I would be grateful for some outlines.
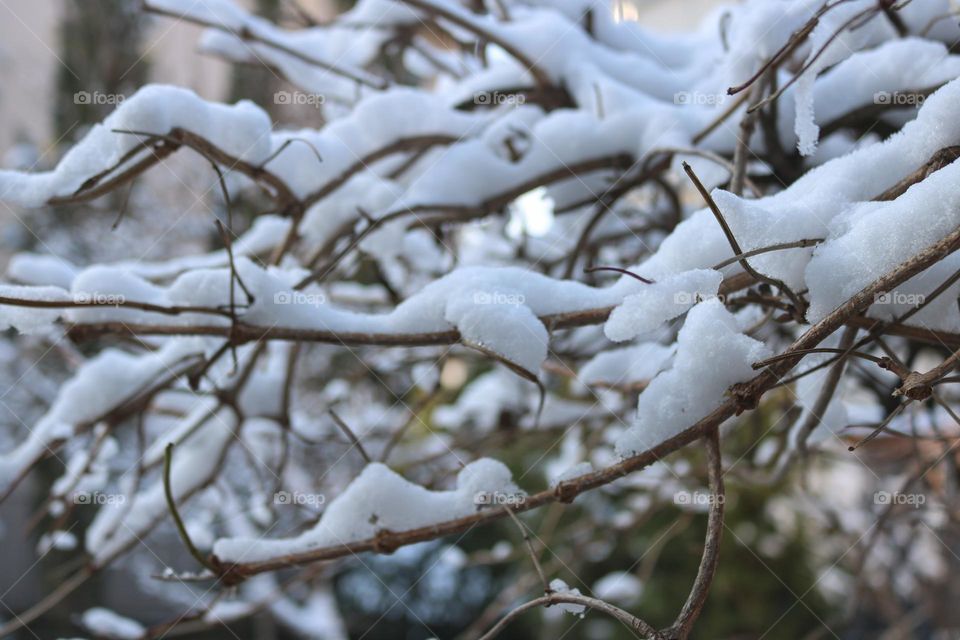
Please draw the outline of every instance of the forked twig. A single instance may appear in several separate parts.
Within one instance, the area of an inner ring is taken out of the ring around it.
[[[735,255],[743,255],[744,253],[731,230],[717,204],[702,183],[692,168],[688,163],[683,162],[683,168],[714,215],[721,227]],[[806,308],[806,303],[781,280],[762,274],[753,269],[745,258],[741,257],[738,262],[747,272],[758,280],[775,286],[790,298],[796,312],[798,321],[802,321]]]

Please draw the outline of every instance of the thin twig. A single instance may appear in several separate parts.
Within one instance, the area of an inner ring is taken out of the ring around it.
[[[896,406],[872,432],[852,445],[848,446],[848,450],[852,452],[877,437],[895,417],[901,413],[913,400],[909,399]]]
[[[184,544],[192,556],[203,566],[211,571],[216,573],[217,569],[197,548],[192,541],[181,517],[179,513],[173,493],[171,479],[171,471],[173,450],[175,446],[173,442],[167,444],[165,451],[163,480],[164,484],[164,490],[169,510],[173,518],[179,534]]]
[[[839,349],[842,353],[839,360],[834,364],[823,383],[816,399],[804,423],[799,426],[797,433],[796,446],[801,455],[806,454],[807,450],[806,444],[809,437],[817,426],[822,423],[822,419],[834,395],[843,373],[847,357],[853,354],[853,342],[857,332],[856,328],[847,326],[844,330],[839,343]]]
[[[688,636],[706,601],[718,565],[720,546],[724,524],[725,495],[719,439],[719,426],[709,430],[704,437],[707,446],[709,487],[711,492],[711,499],[704,550],[699,567],[697,577],[685,603],[674,625],[679,639],[684,640]]]
[[[692,168],[688,163],[683,162],[683,168],[716,218],[733,250],[735,256],[744,254],[718,206],[704,186]],[[795,308],[798,321],[801,321],[806,309],[806,303],[796,294],[782,280],[761,274],[751,267],[744,257],[737,261],[744,269],[758,280],[772,285],[776,287],[789,297]]]
[[[542,606],[546,607],[557,604],[572,604],[581,605],[607,614],[613,617],[635,632],[643,634],[643,638],[658,640],[664,640],[664,636],[653,627],[641,619],[613,605],[598,599],[569,592],[555,592],[532,600],[517,607],[511,611],[478,640],[491,640],[503,632],[510,623],[525,612]]]
[[[355,446],[361,455],[368,464],[371,462],[371,459],[360,441],[355,434],[342,418],[331,408],[328,412],[331,416],[337,425],[347,436],[352,445]]]
[[[744,184],[748,181],[746,168],[748,156],[750,152],[749,145],[755,126],[758,115],[752,108],[762,99],[763,92],[767,84],[766,79],[770,72],[769,70],[763,74],[759,83],[753,86],[750,92],[749,105],[741,120],[740,127],[740,132],[737,138],[737,143],[734,152],[733,166],[729,189],[736,196],[742,196]],[[757,189],[753,188],[755,194]]]
[[[811,239],[803,239],[796,241],[780,243],[751,250],[731,257],[713,266],[712,270],[719,270],[734,263],[740,262],[741,260],[766,253],[788,249],[799,248],[807,248],[819,244],[825,240],[822,238],[813,238]]]
[[[504,510],[516,524],[520,531],[530,556],[532,562],[542,584],[544,593],[549,594],[554,592],[549,585],[537,554],[533,546],[529,530],[509,506],[503,506]]]
[[[617,267],[607,266],[596,266],[584,268],[584,273],[591,273],[599,271],[609,271],[619,273],[628,276],[645,284],[656,284],[653,280],[646,278],[626,269]]]
[[[786,358],[792,357],[799,353],[808,354],[824,353],[839,354],[843,357],[852,356],[858,357],[880,365],[886,365],[889,359],[858,351],[842,346],[840,348],[820,347],[796,351],[790,354],[781,354],[756,362],[751,366],[755,369],[761,369]]]

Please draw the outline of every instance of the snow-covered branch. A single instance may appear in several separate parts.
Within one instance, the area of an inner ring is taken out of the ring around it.
[[[34,394],[43,408],[0,442],[0,499],[13,495],[43,462],[60,471],[29,526],[45,529],[42,551],[75,549],[83,567],[55,591],[0,629],[3,636],[47,613],[93,576],[157,542],[178,562],[144,573],[150,585],[204,585],[187,619],[133,621],[101,608],[81,616],[93,633],[144,638],[232,623],[264,611],[298,636],[311,637],[313,620],[333,638],[349,634],[333,578],[370,554],[414,554],[508,518],[521,528],[532,562],[536,575],[484,604],[501,608],[459,628],[491,638],[533,609],[598,610],[648,638],[687,638],[709,604],[714,576],[724,570],[719,541],[737,507],[723,502],[744,480],[778,487],[820,454],[859,455],[873,442],[911,439],[911,483],[955,460],[960,337],[960,57],[952,52],[960,36],[948,1],[747,1],[707,16],[698,31],[663,36],[621,19],[607,4],[529,0],[362,0],[333,19],[293,30],[255,15],[230,0],[147,0],[147,13],[205,27],[201,50],[238,63],[266,65],[316,111],[315,127],[288,128],[276,104],[221,104],[169,85],[145,85],[86,133],[47,171],[0,170],[0,200],[28,218],[63,209],[64,226],[89,225],[94,203],[117,209],[119,228],[170,213],[138,193],[168,162],[195,161],[207,188],[209,237],[173,256],[147,262],[135,241],[125,258],[57,257],[45,242],[12,258],[0,287],[0,325],[13,349],[64,352],[55,384]],[[542,561],[534,538],[556,534],[550,553],[581,568],[626,556],[599,544],[585,553],[581,540],[622,525],[641,530],[691,483],[708,484],[704,551],[664,629],[645,621],[660,619],[612,602],[612,587],[585,594],[552,575],[566,563]],[[746,415],[765,432],[744,450]],[[500,564],[519,555],[488,551],[481,562]],[[446,561],[462,570],[465,552],[453,545]],[[916,406],[927,407],[928,434],[918,430]],[[94,514],[77,525],[84,503]]]

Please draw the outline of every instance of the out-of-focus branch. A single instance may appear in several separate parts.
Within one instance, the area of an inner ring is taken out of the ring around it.
[[[336,63],[319,59],[300,50],[277,41],[263,33],[257,33],[247,28],[236,30],[231,29],[224,25],[214,21],[205,20],[195,15],[189,14],[181,14],[154,6],[148,0],[144,5],[145,10],[149,12],[225,32],[245,41],[262,44],[308,64],[328,71],[334,74],[374,89],[382,90],[387,88],[388,83],[378,76],[368,73],[361,69],[355,69],[343,66]]]
[[[522,614],[532,609],[560,604],[570,604],[579,605],[602,612],[618,620],[634,632],[643,634],[639,637],[656,640],[663,640],[663,636],[655,628],[636,616],[602,600],[569,592],[555,592],[540,597],[523,604],[511,611],[478,640],[491,640],[504,631],[509,624]]]
[[[718,427],[714,427],[703,437],[706,443],[708,462],[708,474],[711,500],[709,509],[706,539],[696,579],[685,603],[673,626],[677,639],[686,640],[706,601],[719,560],[719,550],[724,524],[725,495]]]

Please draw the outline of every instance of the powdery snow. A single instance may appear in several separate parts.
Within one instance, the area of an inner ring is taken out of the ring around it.
[[[724,393],[732,384],[748,380],[756,374],[751,364],[770,355],[771,351],[762,343],[740,333],[736,320],[717,299],[703,302],[693,307],[687,315],[684,325],[678,334],[676,354],[671,368],[657,375],[639,396],[636,422],[616,441],[616,451],[624,457],[644,451],[677,434],[707,415],[722,403]]]
[[[804,273],[810,290],[809,320],[817,321],[868,284],[949,233],[960,224],[960,189],[956,188],[960,175],[960,162],[954,162],[913,186],[899,198],[890,202],[862,203],[850,208],[833,222],[829,240],[818,247]],[[871,315],[888,320],[914,306],[957,266],[956,259],[949,259],[939,267],[938,273],[915,278],[889,294],[889,300],[880,297],[871,309]],[[945,294],[936,300],[913,319],[935,328],[951,331],[960,330],[960,323],[955,304],[956,295]]]
[[[634,346],[608,350],[597,354],[580,368],[578,376],[581,381],[588,385],[615,386],[627,386],[639,383],[646,383],[668,366],[675,351],[674,347],[652,342],[645,342]]]
[[[607,337],[615,341],[624,341],[657,329],[665,322],[686,312],[701,299],[716,295],[723,277],[720,272],[711,270],[691,270],[640,288],[637,293],[629,295],[611,314],[604,328]]]
[[[477,512],[485,503],[481,494],[501,494],[515,498],[521,494],[513,483],[508,468],[498,461],[484,458],[466,465],[457,476],[456,488],[448,491],[432,491],[408,481],[382,463],[371,463],[335,498],[329,502],[316,526],[294,538],[278,539],[224,538],[216,542],[213,553],[223,562],[254,562],[290,554],[305,553],[318,548],[341,545],[373,537],[381,529],[396,532],[428,526],[440,521],[467,516]]]
[[[249,101],[243,101],[231,106],[204,101],[189,90],[163,85],[148,85],[124,101],[100,124],[94,126],[83,139],[67,152],[52,172],[29,174],[11,171],[0,171],[0,200],[36,208],[55,196],[69,196],[79,189],[90,177],[119,163],[125,154],[142,142],[143,136],[118,133],[114,130],[137,131],[167,135],[176,127],[198,134],[231,156],[254,163],[266,159],[271,150],[270,119],[264,111]]]

